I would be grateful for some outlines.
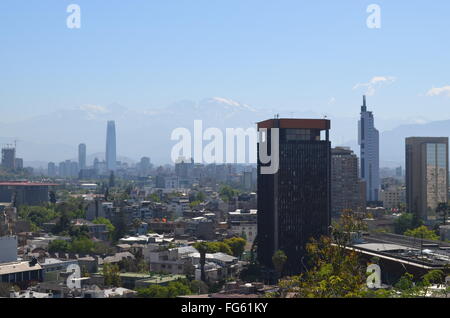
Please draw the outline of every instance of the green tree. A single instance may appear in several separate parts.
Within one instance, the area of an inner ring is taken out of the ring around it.
[[[193,245],[198,251],[199,246],[200,247],[206,247],[206,253],[217,253],[219,252],[224,253],[229,255],[233,255],[232,249],[231,249],[229,245],[224,242],[198,242]]]
[[[200,255],[200,261],[201,277],[201,281],[205,282],[206,280],[205,266],[206,262],[206,254],[208,251],[208,246],[207,242],[201,242],[194,244],[194,246],[198,251]]]
[[[104,278],[104,282],[106,286],[119,287],[121,286],[120,270],[118,265],[114,264],[105,263],[103,266],[102,271]]]
[[[362,293],[366,288],[366,280],[365,267],[362,266],[356,253],[346,250],[345,247],[333,244],[331,239],[327,237],[323,237],[318,240],[312,240],[306,247],[309,270],[300,275],[291,277],[280,282],[281,292],[282,296],[289,292],[293,292],[296,297],[307,298],[330,298],[353,297],[362,297]]]
[[[281,277],[283,270],[284,266],[287,261],[287,257],[283,250],[277,250],[272,257],[272,261],[274,268]]]
[[[230,248],[232,252],[233,256],[240,258],[242,255],[245,249],[246,243],[247,243],[245,239],[240,237],[235,237],[233,238],[224,240],[224,243],[228,245]]]
[[[89,254],[93,252],[94,250],[95,244],[91,239],[84,237],[83,237],[73,240],[70,246],[70,252],[74,253],[85,254]]]
[[[106,228],[108,232],[108,235],[109,239],[112,239],[115,229],[115,227],[111,222],[110,220],[103,217],[99,217],[92,221],[95,224],[102,224],[106,225]]]
[[[411,230],[407,230],[404,234],[404,235],[413,237],[417,238],[433,240],[439,240],[439,236],[432,230],[430,230],[425,226],[423,225],[419,227]]]
[[[68,233],[72,239],[86,238],[90,238],[90,234],[89,229],[86,225],[80,225],[82,226],[77,225],[75,226],[71,226],[69,229]]]
[[[70,251],[70,247],[71,247],[69,242],[62,240],[54,240],[50,242],[48,246],[48,251],[51,253],[57,253],[61,252],[62,253],[66,253]]]
[[[237,190],[227,185],[223,185],[219,190],[219,194],[223,201],[224,200],[225,202],[229,202],[233,200],[240,192]]]
[[[42,227],[43,224],[52,221],[58,217],[58,213],[54,209],[41,206],[20,206],[19,209],[18,214],[21,219],[28,221],[32,224],[38,227]]]
[[[403,234],[407,231],[418,227],[422,225],[422,222],[413,214],[409,213],[405,213],[401,215],[395,220],[394,227],[394,229],[395,233],[399,234]]]
[[[194,280],[190,282],[190,289],[192,294],[204,294],[208,293],[209,289],[208,285],[202,281],[196,280]]]
[[[137,289],[138,293],[138,297],[145,298],[175,298],[181,295],[189,295],[193,293],[188,283],[180,280],[181,281],[170,282],[167,286],[153,285],[146,288]]]

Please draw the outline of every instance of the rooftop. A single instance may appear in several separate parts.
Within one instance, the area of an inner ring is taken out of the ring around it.
[[[37,186],[37,187],[42,186],[58,186],[58,184],[50,183],[43,183],[24,181],[16,181],[18,182],[12,181],[8,181],[10,182],[0,182],[0,186],[20,186],[24,187]]]
[[[30,264],[27,260],[27,262],[20,262],[8,263],[0,264],[0,275],[17,273],[22,272],[38,270],[41,270],[42,268],[39,264],[33,265],[35,266],[30,266]]]
[[[258,123],[258,128],[281,128],[302,129],[309,129],[330,130],[330,120],[320,119],[291,119],[281,118],[279,119],[271,119],[263,121]],[[278,120],[278,125],[276,124]]]

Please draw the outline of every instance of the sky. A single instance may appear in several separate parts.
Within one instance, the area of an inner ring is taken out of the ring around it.
[[[13,121],[62,109],[71,109],[86,105],[104,105],[119,103],[129,108],[144,109],[163,107],[184,99],[197,101],[207,97],[221,96],[260,108],[279,108],[281,115],[288,110],[311,111],[338,116],[358,116],[363,94],[367,94],[369,107],[378,117],[388,119],[406,119],[417,122],[450,118],[450,42],[448,38],[450,27],[450,0],[421,1],[391,0],[387,1],[285,0],[70,0],[1,0],[0,5],[0,122]],[[72,3],[81,7],[81,29],[69,29],[66,24],[67,8]],[[381,29],[367,28],[367,6],[377,3],[381,10]]]

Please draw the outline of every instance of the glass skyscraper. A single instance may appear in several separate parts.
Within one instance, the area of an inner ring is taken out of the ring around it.
[[[360,175],[366,184],[366,201],[379,201],[380,182],[379,167],[379,133],[374,124],[374,117],[372,111],[367,111],[366,100],[366,96],[363,96],[363,105],[361,108],[361,117],[358,126],[359,126],[358,133],[358,139],[360,147]]]
[[[436,213],[436,209],[440,203],[447,203],[448,181],[448,137],[411,137],[406,139],[406,174],[407,202],[409,211],[415,214],[423,220],[432,223],[440,218]]]
[[[106,152],[105,158],[108,171],[115,171],[116,169],[116,160],[117,162],[116,153],[116,136],[115,121],[108,121],[107,126]]]

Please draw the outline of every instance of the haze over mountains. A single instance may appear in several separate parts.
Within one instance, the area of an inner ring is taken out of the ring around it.
[[[134,110],[118,104],[112,104],[108,106],[84,105],[76,109],[59,111],[12,123],[0,124],[0,144],[11,143],[18,139],[18,156],[25,158],[25,164],[36,167],[40,166],[45,167],[48,161],[58,162],[69,159],[76,160],[78,143],[86,143],[89,157],[87,164],[91,164],[94,157],[103,158],[106,136],[106,120],[116,120],[118,160],[133,162],[144,156],[150,157],[155,164],[171,163],[170,157],[171,149],[176,142],[170,139],[173,128],[184,127],[193,131],[193,121],[199,119],[203,120],[203,128],[216,127],[225,132],[225,128],[253,128],[256,122],[270,118],[279,113],[281,117],[314,118],[324,118],[324,114],[308,110],[293,110],[261,109],[225,98],[213,97],[196,102],[187,100],[177,102],[164,108],[145,110]],[[380,149],[382,166],[393,166],[403,165],[404,155],[404,138],[411,136],[450,136],[450,119],[422,124],[410,124],[404,120],[384,120],[378,117],[374,107],[376,127],[381,131]],[[341,145],[350,146],[356,153],[360,153],[357,143],[357,123],[359,115],[359,107],[355,105],[355,117],[328,116],[332,121],[331,138],[334,146]]]

